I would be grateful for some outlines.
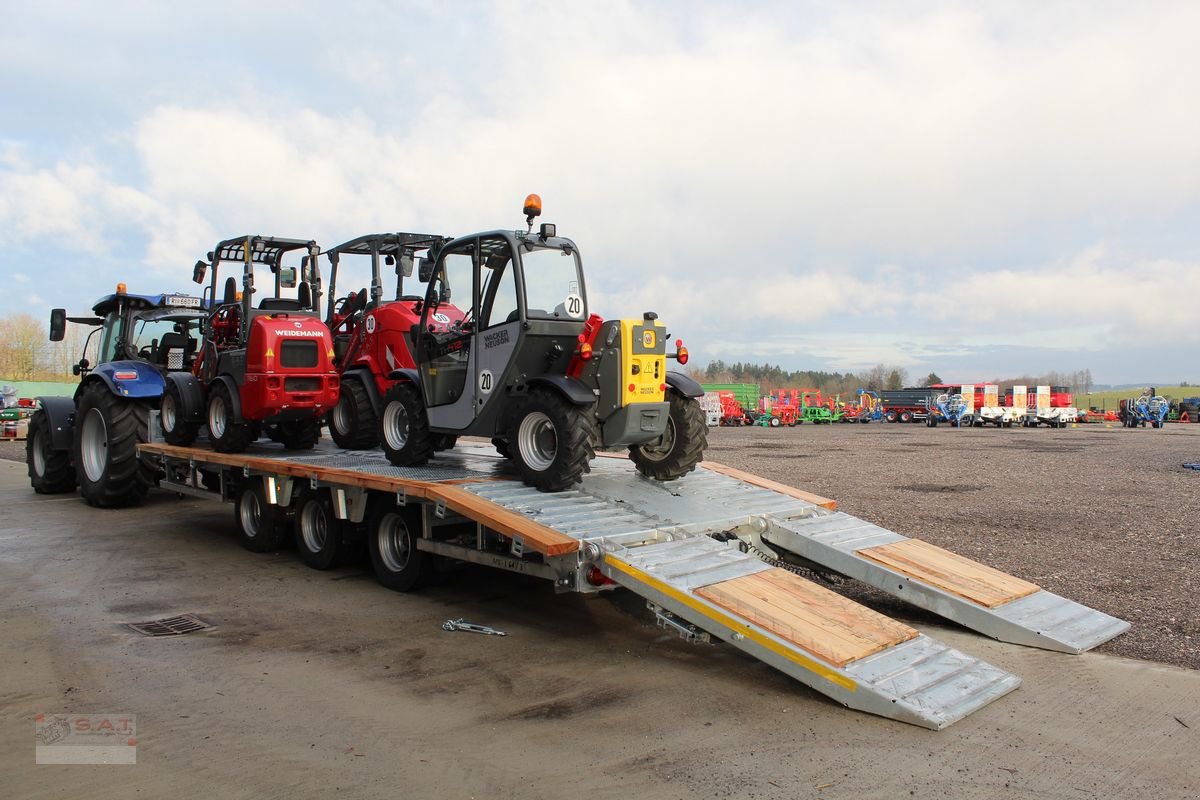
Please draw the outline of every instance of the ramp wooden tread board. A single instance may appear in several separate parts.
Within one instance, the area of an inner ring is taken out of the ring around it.
[[[987,608],[996,608],[1012,601],[1032,594],[1040,590],[1039,586],[921,540],[906,539],[901,541],[855,551],[858,555],[927,584]]]
[[[695,589],[695,594],[769,631],[828,663],[840,667],[917,636],[917,631],[838,594],[783,569],[775,568]]]

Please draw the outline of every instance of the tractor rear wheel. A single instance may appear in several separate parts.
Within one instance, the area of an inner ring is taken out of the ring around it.
[[[353,450],[365,450],[377,447],[379,442],[378,420],[367,390],[361,381],[354,379],[347,379],[341,383],[338,403],[330,413],[328,423],[330,435],[339,448]]]
[[[186,419],[185,410],[186,406],[179,387],[175,382],[168,380],[160,403],[160,422],[165,440],[170,444],[180,446],[189,446],[193,444],[198,434],[200,423]]]
[[[379,435],[380,442],[389,462],[396,466],[418,466],[428,462],[434,450],[433,438],[428,427],[428,419],[422,399],[416,387],[408,383],[398,383],[390,389],[384,398]]]
[[[32,488],[39,494],[53,494],[70,492],[76,488],[76,472],[71,460],[70,450],[53,450],[49,416],[40,408],[31,417],[27,431],[26,454],[27,468]]]
[[[285,513],[279,506],[269,504],[261,479],[251,479],[238,493],[234,506],[235,521],[238,529],[238,536],[243,547],[252,552],[261,553],[272,552],[280,548],[286,536]]]
[[[316,445],[320,437],[320,417],[315,417],[306,419],[287,421],[278,423],[275,439],[281,443],[288,450],[310,450]]]
[[[368,527],[368,541],[370,558],[375,575],[380,584],[394,591],[407,592],[419,588],[427,583],[433,575],[433,557],[427,552],[417,549],[416,544],[420,529],[419,507],[415,505],[400,507],[389,499],[381,499],[373,510]]]
[[[562,491],[580,482],[584,472],[590,471],[590,461],[594,456],[593,441],[595,424],[592,407],[574,405],[558,394],[544,389],[534,389],[515,403],[508,439],[512,446],[513,458],[524,483],[546,492]]]
[[[157,479],[157,469],[137,456],[136,445],[148,441],[149,406],[143,402],[117,397],[100,380],[85,385],[77,401],[72,456],[76,465],[81,494],[90,505],[104,507],[124,506],[138,503]]]
[[[321,489],[304,496],[298,505],[294,520],[295,545],[301,558],[309,567],[320,570],[326,570],[336,565],[342,552],[343,522],[337,519],[334,513],[332,499],[328,489]]]
[[[210,388],[207,407],[207,421],[210,440],[215,450],[225,453],[236,453],[243,452],[258,438],[254,423],[235,423],[234,412],[235,406],[230,392],[224,381],[216,381]]]
[[[707,428],[705,424],[704,413],[696,399],[686,397],[670,390],[668,394],[669,410],[667,429],[661,437],[654,441],[630,447],[630,456],[639,471],[647,477],[662,481],[674,480],[692,471],[702,459],[707,443]]]

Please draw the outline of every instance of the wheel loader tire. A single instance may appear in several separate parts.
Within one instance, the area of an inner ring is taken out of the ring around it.
[[[293,526],[296,548],[302,560],[310,567],[320,570],[327,570],[336,565],[343,551],[344,522],[336,518],[329,489],[321,489],[306,493],[297,505]]]
[[[184,420],[184,411],[186,407],[178,385],[172,381],[167,381],[160,403],[160,422],[166,442],[178,446],[191,446],[197,437],[201,422]]]
[[[153,464],[138,458],[136,446],[147,441],[150,407],[144,402],[116,397],[103,383],[97,381],[86,385],[78,398],[74,429],[72,460],[77,466],[77,475],[81,494],[90,505],[101,507],[119,507],[139,503],[159,476]]]
[[[256,427],[253,423],[239,423],[234,421],[234,405],[230,391],[223,381],[216,381],[209,389],[206,416],[210,440],[215,450],[225,453],[242,453],[258,438]]]
[[[524,482],[544,492],[562,491],[580,482],[584,472],[590,471],[590,463],[594,455],[593,443],[595,423],[592,408],[574,405],[557,393],[544,389],[535,389],[515,401],[507,438],[512,446],[513,460]]]
[[[697,401],[670,390],[668,394],[669,410],[667,430],[657,441],[630,446],[630,456],[640,473],[649,478],[661,481],[674,480],[694,470],[703,457],[707,444],[707,431],[703,411]]]
[[[453,449],[456,445],[458,436],[447,434],[433,436],[433,445],[435,452],[439,452]]]
[[[511,447],[509,441],[503,438],[495,437],[491,441],[497,452],[502,458],[511,459]]]
[[[414,504],[406,507],[397,506],[390,498],[381,498],[372,511],[368,525],[368,548],[373,570],[380,584],[394,591],[407,592],[420,588],[428,583],[433,574],[433,558],[429,553],[417,549],[416,544],[420,529],[419,506]]]
[[[318,443],[320,436],[321,421],[319,417],[300,420],[285,421],[278,424],[277,440],[288,450],[310,450]]]
[[[330,436],[339,448],[353,450],[362,450],[373,449],[379,445],[379,424],[367,390],[361,381],[354,379],[347,379],[341,383],[338,403],[330,413],[328,423]]]
[[[287,534],[284,509],[268,503],[264,486],[260,478],[253,478],[240,489],[234,504],[234,514],[240,543],[249,551],[259,553],[273,552],[280,549]]]
[[[434,451],[433,438],[428,428],[428,420],[423,401],[417,388],[410,383],[398,383],[385,394],[379,428],[379,441],[390,463],[396,466],[418,466],[428,462]]]
[[[27,432],[26,453],[27,470],[32,488],[39,494],[56,494],[74,491],[77,485],[76,472],[71,460],[71,450],[55,450],[52,446],[52,436],[49,417],[43,409],[37,409],[30,419]]]

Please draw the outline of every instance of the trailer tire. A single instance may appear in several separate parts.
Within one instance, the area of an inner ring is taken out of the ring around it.
[[[667,396],[669,405],[668,426],[662,437],[654,442],[631,446],[629,452],[639,472],[651,479],[662,481],[674,480],[692,471],[702,459],[707,443],[707,428],[705,424],[704,413],[697,401],[670,390]]]
[[[292,420],[278,423],[275,439],[281,443],[286,450],[310,450],[319,442],[321,425],[319,417],[300,420]]]
[[[433,439],[428,427],[428,419],[424,404],[417,388],[409,383],[398,383],[390,389],[384,397],[383,410],[380,416],[379,439],[388,461],[395,466],[419,466],[428,462],[434,450]]]
[[[210,441],[216,451],[226,453],[242,453],[258,438],[256,427],[253,423],[239,423],[234,421],[234,412],[235,406],[229,389],[222,380],[216,380],[210,388],[207,405],[206,416]]]
[[[90,505],[101,507],[118,507],[137,504],[157,480],[158,474],[153,465],[137,456],[137,444],[147,442],[150,409],[147,403],[115,396],[103,382],[95,381],[84,386],[78,398],[73,437],[72,460],[78,466],[77,475],[81,494]]]
[[[372,405],[367,389],[360,380],[349,378],[341,382],[338,402],[329,414],[328,425],[330,436],[339,448],[351,450],[364,450],[373,449],[379,445],[379,428],[378,417]]]
[[[595,425],[592,406],[576,406],[560,395],[545,389],[537,388],[515,401],[507,438],[512,446],[513,459],[524,483],[545,492],[562,491],[580,482],[584,472],[590,471],[590,462],[594,456],[593,442]]]
[[[273,552],[280,548],[287,534],[283,511],[279,506],[268,504],[262,479],[251,479],[240,489],[234,504],[234,514],[239,540],[244,548],[252,552],[261,553]]]
[[[309,492],[302,496],[296,510],[293,527],[296,548],[305,565],[320,570],[328,570],[337,564],[343,549],[344,522],[336,518],[329,489],[320,489],[315,492]]]
[[[184,419],[186,406],[179,385],[172,380],[167,380],[160,405],[160,422],[166,443],[178,446],[191,446],[197,437],[200,426],[199,422]]]
[[[380,584],[393,591],[406,592],[419,588],[428,583],[433,573],[433,561],[430,555],[416,547],[420,526],[420,506],[399,507],[389,499],[382,499],[373,510],[368,527],[368,548],[373,570]]]
[[[888,411],[885,415],[886,421],[890,423],[895,423],[898,417],[895,411]]]
[[[905,423],[909,423],[913,421],[913,413],[909,411],[903,411],[899,416],[900,422]]]
[[[39,494],[56,494],[70,492],[76,488],[77,482],[76,472],[71,460],[71,450],[53,450],[49,416],[43,409],[38,409],[32,416],[28,426],[26,446],[26,458],[28,474],[32,488]]]

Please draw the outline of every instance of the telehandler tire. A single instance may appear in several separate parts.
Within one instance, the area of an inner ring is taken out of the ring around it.
[[[661,481],[674,480],[692,471],[702,459],[707,443],[707,429],[703,411],[695,399],[689,398],[669,390],[667,397],[669,404],[668,430],[656,441],[630,447],[630,456],[639,471],[647,477]]]
[[[590,471],[590,462],[594,456],[593,446],[595,423],[592,408],[574,405],[559,394],[545,389],[535,389],[515,401],[508,436],[514,461],[525,484],[546,492],[562,491],[580,482],[584,472]]]
[[[428,462],[434,451],[434,442],[428,426],[428,417],[418,388],[408,383],[398,383],[390,389],[384,398],[382,414],[379,419],[379,441],[390,463],[396,466],[418,466]]]

